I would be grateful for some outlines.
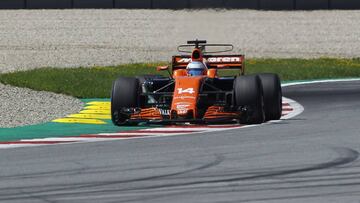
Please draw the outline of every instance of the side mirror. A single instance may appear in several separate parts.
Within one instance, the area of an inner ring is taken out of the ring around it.
[[[208,69],[207,73],[207,77],[210,78],[216,78],[217,76],[217,69],[211,68],[212,69]]]
[[[170,69],[169,68],[169,66],[157,66],[156,70],[157,68],[157,71],[162,71]]]
[[[168,73],[171,79],[173,79],[173,78],[169,69],[169,66],[157,66],[156,70],[159,71],[165,71],[165,69]]]

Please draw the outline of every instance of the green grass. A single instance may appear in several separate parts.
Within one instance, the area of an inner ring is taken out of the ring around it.
[[[246,73],[272,72],[277,73],[283,81],[297,80],[320,79],[341,78],[360,77],[360,58],[354,59],[339,59],[321,58],[319,59],[307,59],[309,60],[301,59],[260,59],[248,60],[246,65]]]
[[[71,95],[80,98],[108,98],[110,94],[112,83],[118,76],[132,76],[142,74],[152,74],[156,73],[155,68],[153,68],[160,64],[130,64],[126,65],[105,67],[98,67],[86,68],[82,67],[78,68],[42,68],[26,71],[3,74],[0,75],[0,82],[4,84],[8,84],[21,87],[27,87],[36,90],[42,90]]]
[[[78,68],[41,68],[27,71],[3,74],[0,75],[0,82],[6,84],[22,87],[27,87],[32,89],[50,91],[74,96],[80,98],[109,98],[112,83],[118,76],[131,76],[149,74],[158,74],[167,75],[167,71],[158,72],[154,69],[158,65],[164,65],[168,63],[154,63],[152,64],[130,64],[106,67]],[[253,73],[270,72],[279,74],[283,81],[316,79],[347,78],[360,77],[360,59],[339,59],[322,58],[318,59],[247,59],[245,72],[249,74]]]

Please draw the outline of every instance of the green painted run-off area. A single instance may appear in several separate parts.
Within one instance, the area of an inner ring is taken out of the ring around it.
[[[123,131],[144,129],[145,128],[149,128],[149,126],[140,126],[124,127],[120,127],[113,125],[111,120],[103,120],[107,123],[101,125],[91,124],[85,124],[65,123],[47,122],[49,123],[12,128],[0,128],[0,142],[8,141],[12,141],[26,139],[34,139],[43,138],[58,137],[77,136],[87,134],[107,133],[111,133]],[[83,102],[85,103],[93,101],[109,101],[109,99],[84,99]]]

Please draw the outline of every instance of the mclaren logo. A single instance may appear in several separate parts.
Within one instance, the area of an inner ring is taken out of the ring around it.
[[[206,59],[205,58],[206,62],[213,63],[222,63],[237,62],[241,62],[241,58],[239,57],[211,57]],[[180,63],[187,63],[191,62],[191,58],[182,58],[176,62]]]

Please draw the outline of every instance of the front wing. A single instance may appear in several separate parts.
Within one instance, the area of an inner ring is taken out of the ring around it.
[[[242,113],[240,112],[236,112],[224,111],[224,107],[218,106],[211,106],[206,110],[205,114],[198,118],[170,118],[170,110],[166,110],[155,107],[139,109],[135,111],[126,111],[129,112],[134,112],[129,115],[128,123],[140,123],[142,122],[154,124],[163,124],[186,123],[224,123],[233,122],[237,121],[240,117]]]

